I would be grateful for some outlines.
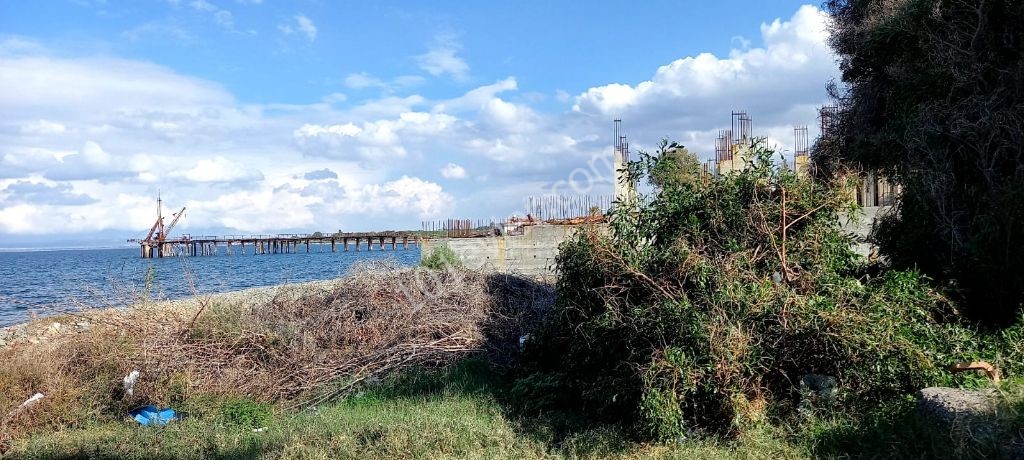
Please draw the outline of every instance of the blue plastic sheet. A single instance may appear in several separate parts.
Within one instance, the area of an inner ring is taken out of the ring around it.
[[[135,421],[145,426],[165,426],[170,422],[178,418],[176,412],[170,408],[158,409],[156,406],[150,405],[133,410],[130,414]]]

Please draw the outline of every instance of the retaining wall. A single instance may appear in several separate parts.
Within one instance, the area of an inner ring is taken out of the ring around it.
[[[424,240],[421,244],[421,257],[427,257],[436,246],[448,246],[460,259],[466,268],[519,273],[527,276],[541,278],[552,278],[556,275],[555,264],[559,244],[574,235],[582,226],[562,225],[525,226],[524,235],[474,238],[441,238]],[[607,226],[600,223],[599,228],[603,229]]]
[[[421,242],[421,257],[427,257],[436,246],[447,246],[459,257],[466,268],[516,273],[532,277],[552,279],[557,275],[555,264],[559,244],[575,234],[582,226],[560,225],[540,225],[526,227],[523,235],[513,236],[467,238],[448,238],[426,239]],[[841,216],[842,228],[856,235],[862,240],[868,235],[876,218],[890,207],[864,207],[862,216],[847,223],[847,218]],[[862,255],[868,256],[872,247],[863,241],[855,245],[855,250]],[[607,224],[601,224],[597,226],[601,231],[607,231]]]

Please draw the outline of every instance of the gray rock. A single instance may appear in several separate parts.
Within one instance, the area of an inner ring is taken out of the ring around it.
[[[989,419],[994,415],[997,405],[997,395],[994,389],[971,390],[937,387],[931,387],[920,390],[917,395],[919,411],[926,419],[947,427]]]
[[[839,386],[835,377],[826,375],[816,374],[806,374],[801,379],[799,385],[800,396],[801,396],[798,410],[804,413],[809,414],[818,409],[823,409],[832,407],[838,399],[839,393]]]
[[[918,414],[924,426],[930,428],[934,436],[946,446],[951,458],[974,457],[980,456],[992,458],[1024,458],[1024,452],[1021,435],[1013,428],[1014,424],[1007,418],[1007,414],[1000,413],[1000,396],[995,389],[968,390],[951,388],[933,387],[921,390],[917,393],[918,405]]]

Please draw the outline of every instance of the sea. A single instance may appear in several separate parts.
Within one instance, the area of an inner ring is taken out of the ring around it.
[[[251,255],[227,255],[223,246],[217,256],[189,257],[180,256],[150,259],[141,259],[137,246],[109,249],[0,250],[0,327],[16,324],[33,318],[86,308],[125,306],[144,295],[154,299],[173,299],[191,296],[195,293],[213,293],[280,284],[337,278],[344,275],[361,261],[387,261],[399,266],[416,265],[421,257],[419,247],[411,245],[408,249],[367,250],[364,243],[360,250],[330,252],[330,247],[311,246],[309,254],[302,246],[299,253]]]

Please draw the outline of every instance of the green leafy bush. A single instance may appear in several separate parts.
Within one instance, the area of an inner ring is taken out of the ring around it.
[[[273,415],[273,407],[268,403],[260,402],[247,398],[234,398],[225,401],[221,409],[221,418],[226,424],[248,428],[257,428],[265,426],[271,419]]]
[[[1003,327],[1014,322],[1024,304],[1024,152],[1024,12],[1024,2],[1012,0],[829,0],[831,43],[842,71],[842,85],[833,85],[832,91],[838,110],[812,156],[818,170],[827,174],[850,167],[879,172],[902,188],[896,212],[879,226],[876,237],[883,251],[897,267],[917,267],[936,279],[954,281],[965,312],[975,319]]]
[[[447,246],[436,246],[427,256],[421,260],[421,266],[433,269],[443,269],[447,267],[454,268],[458,268],[462,267],[461,261],[456,253],[452,249]]]
[[[651,196],[615,206],[609,235],[585,231],[563,245],[557,260],[560,273],[557,304],[537,334],[528,342],[514,390],[526,410],[539,411],[560,406],[627,423],[643,438],[667,439],[699,433],[738,434],[772,419],[800,418],[801,382],[817,379],[837,382],[835,394],[825,398],[834,406],[853,414],[931,384],[952,382],[944,367],[954,361],[1001,355],[1005,343],[960,325],[957,310],[916,271],[885,270],[869,264],[852,250],[853,237],[840,230],[840,215],[855,211],[837,187],[799,179],[792,171],[776,169],[771,160],[773,152],[751,145],[757,159],[749,169],[706,181],[670,180],[677,156],[663,154],[676,147],[665,142],[657,155],[645,155],[629,166],[631,175],[641,180],[656,172],[658,181]],[[1003,355],[1004,369],[1015,369],[1017,359]]]

